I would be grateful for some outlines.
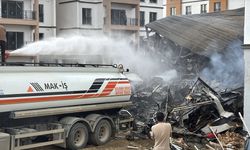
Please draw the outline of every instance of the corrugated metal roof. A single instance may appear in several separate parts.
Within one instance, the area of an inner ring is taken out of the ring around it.
[[[240,9],[232,10],[221,12],[216,13],[212,13],[183,16],[172,16],[161,19],[150,23],[146,25],[146,27],[172,41],[181,46],[189,49],[196,53],[210,56],[211,52],[224,50],[233,40],[243,37],[244,23],[244,8]]]

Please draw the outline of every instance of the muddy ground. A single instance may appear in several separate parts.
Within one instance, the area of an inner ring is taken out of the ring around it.
[[[130,141],[126,140],[123,138],[115,138],[106,144],[101,146],[94,146],[90,145],[85,148],[84,150],[127,150],[129,149],[128,146],[137,147],[138,147],[139,150],[144,150],[149,149],[153,147],[154,141],[150,140],[151,139],[143,140],[138,140]],[[64,149],[59,147],[53,146],[49,146],[45,147],[33,149],[31,150],[64,150]]]

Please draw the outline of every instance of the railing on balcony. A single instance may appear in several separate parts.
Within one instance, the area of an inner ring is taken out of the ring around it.
[[[134,18],[111,18],[111,24],[114,25],[118,25],[133,26],[137,26],[138,24],[138,19]]]
[[[0,17],[3,18],[18,19],[33,20],[37,19],[36,18],[36,12],[32,10],[15,11],[10,11],[6,9],[5,10],[1,9],[1,12]]]

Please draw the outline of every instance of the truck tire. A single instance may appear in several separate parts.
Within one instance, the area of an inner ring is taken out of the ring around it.
[[[82,123],[78,123],[74,124],[71,128],[66,142],[67,144],[67,149],[72,150],[77,150],[81,149],[85,147],[88,141],[89,136],[88,134],[88,130],[86,126]]]
[[[101,145],[107,143],[110,139],[112,134],[112,130],[111,125],[109,121],[102,119],[104,120],[100,120],[97,125],[94,131],[90,136],[91,143],[98,146],[99,145]]]

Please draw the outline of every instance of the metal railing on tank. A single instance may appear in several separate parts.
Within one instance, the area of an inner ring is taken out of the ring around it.
[[[31,62],[0,62],[0,65],[3,66],[36,66],[53,67],[110,67],[117,68],[117,65],[115,64],[87,64],[71,63],[51,63],[41,62],[37,63]]]

